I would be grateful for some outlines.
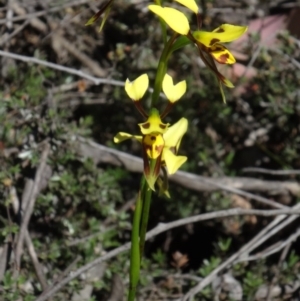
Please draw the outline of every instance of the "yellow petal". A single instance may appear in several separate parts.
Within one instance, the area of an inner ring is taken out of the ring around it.
[[[214,57],[216,61],[222,64],[234,64],[236,61],[234,57],[228,49],[224,46],[220,44],[218,44],[213,46],[208,50],[210,54]]]
[[[214,32],[223,34],[223,37],[221,42],[229,42],[233,41],[237,39],[241,36],[247,31],[248,27],[246,26],[240,26],[228,24],[223,24],[217,28],[212,31]]]
[[[165,74],[162,85],[163,92],[164,92],[168,100],[172,103],[176,102],[178,100],[185,94],[186,90],[186,82],[185,80],[180,82],[175,85],[173,84],[173,80],[171,76],[167,74]]]
[[[132,135],[128,133],[123,132],[119,132],[114,138],[114,142],[116,143],[120,143],[128,139],[133,138],[139,141],[140,142],[142,142],[142,136],[134,135]]]
[[[177,156],[172,153],[173,152],[168,149],[164,149],[162,157],[162,159],[165,163],[166,167],[167,165],[168,172],[170,175],[175,173],[181,166],[181,165],[185,163],[187,159],[187,157],[183,156]]]
[[[188,8],[194,12],[196,14],[197,14],[199,10],[198,6],[194,0],[174,0],[177,2]]]
[[[207,47],[210,47],[215,44],[220,42],[224,43],[225,42],[229,42],[233,41],[237,39],[246,32],[248,27],[246,26],[238,26],[227,24],[223,24],[212,32],[200,31],[195,31],[193,34],[194,38]]]
[[[162,136],[162,134],[154,133],[150,134],[143,137],[143,142],[142,140],[143,145],[148,157],[152,159],[157,159],[158,157],[161,153],[164,147],[164,140]]]
[[[149,79],[147,74],[144,74],[140,76],[135,80],[131,82],[130,82],[128,78],[125,83],[125,90],[128,95],[131,99],[135,101],[139,101],[144,95],[148,88],[149,84]]]
[[[184,14],[177,10],[173,8],[166,7],[162,7],[157,5],[149,5],[148,8],[154,13],[160,17],[176,32],[182,35],[187,35],[190,29],[188,20]]]
[[[163,136],[163,137],[165,141],[165,148],[170,148],[174,149],[175,152],[177,152],[180,145],[181,140],[183,136],[186,132],[188,127],[188,122],[186,118],[181,118],[180,120],[170,127],[168,129],[164,135]]]
[[[147,135],[153,133],[157,133],[164,134],[168,129],[169,124],[166,124],[162,123],[159,113],[159,112],[157,109],[153,108],[150,113],[148,118],[146,122],[138,124],[143,135]]]

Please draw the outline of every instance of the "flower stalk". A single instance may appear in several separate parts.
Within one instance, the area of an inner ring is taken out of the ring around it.
[[[155,108],[157,104],[162,87],[162,82],[167,70],[167,66],[168,60],[171,54],[171,48],[178,35],[177,33],[174,33],[170,38],[165,45],[160,58],[158,65],[155,79],[154,90],[152,96],[151,108]]]
[[[148,223],[149,217],[150,208],[152,196],[152,190],[146,183],[144,190],[144,202],[142,212],[141,224],[140,233],[140,256],[142,260],[142,258],[144,251],[145,241]]]
[[[130,281],[129,288],[128,301],[134,301],[135,299],[136,292],[139,279],[141,259],[141,255],[139,245],[140,239],[140,235],[139,231],[140,225],[141,215],[143,203],[143,197],[141,189],[138,195],[134,212],[133,223],[131,237],[130,263]],[[141,186],[145,186],[143,184],[144,180],[142,178]]]

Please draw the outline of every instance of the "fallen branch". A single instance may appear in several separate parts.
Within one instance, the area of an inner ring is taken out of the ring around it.
[[[222,189],[237,193],[236,189],[241,190],[260,192],[275,194],[286,194],[290,193],[295,196],[300,196],[300,186],[297,182],[289,181],[272,181],[256,179],[244,177],[224,177],[212,178],[201,176],[186,172],[178,171],[175,175],[171,176],[170,180],[193,190],[206,192],[210,192]],[[92,158],[96,164],[102,163],[115,165],[116,166],[121,166],[132,172],[142,172],[143,168],[142,159],[114,149],[96,143],[80,137],[76,137],[78,141],[78,150],[82,156]]]
[[[242,171],[246,173],[257,173],[274,175],[279,176],[299,175],[300,175],[300,170],[274,170],[262,168],[252,167],[248,167],[250,168],[243,168]]]

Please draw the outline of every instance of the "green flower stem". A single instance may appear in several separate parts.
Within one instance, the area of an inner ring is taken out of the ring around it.
[[[165,46],[166,46],[167,40],[166,24],[160,17],[159,19],[161,28],[163,40]]]
[[[167,62],[169,58],[172,46],[174,42],[178,35],[177,33],[174,33],[170,38],[164,47],[163,51],[160,58],[158,66],[155,80],[154,89],[152,96],[151,108],[152,108],[156,107],[156,103],[157,103],[162,86],[162,82],[167,69]]]
[[[145,240],[147,229],[148,222],[149,218],[149,214],[151,202],[152,194],[152,188],[151,190],[147,183],[146,184],[144,187],[144,194],[145,198],[144,199],[142,215],[140,233],[140,254],[141,258],[142,258],[144,250]]]
[[[131,237],[131,242],[130,265],[130,284],[129,288],[128,301],[134,301],[135,299],[137,285],[139,280],[140,268],[141,257],[140,250],[140,225],[142,209],[143,201],[144,197],[145,183],[145,179],[143,175],[141,182],[140,192],[139,192],[134,213],[133,222],[132,232]]]

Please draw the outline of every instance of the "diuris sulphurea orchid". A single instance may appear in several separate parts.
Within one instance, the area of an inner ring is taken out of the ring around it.
[[[135,135],[124,132],[119,132],[114,138],[114,142],[118,143],[131,138],[135,139],[140,142],[142,146],[142,150],[144,166],[144,175],[152,191],[162,168],[166,167],[169,174],[174,174],[187,159],[187,157],[177,155],[181,140],[187,129],[188,123],[187,119],[183,118],[171,126],[162,122],[161,118],[167,115],[174,103],[178,101],[183,96],[186,91],[186,81],[182,81],[174,85],[172,77],[166,73],[163,79],[162,88],[168,100],[168,104],[161,116],[156,108],[152,108],[148,115],[141,105],[141,100],[148,89],[149,81],[147,74],[143,74],[133,81],[126,80],[125,85],[125,91],[132,100],[139,111],[143,116],[147,118],[145,122],[139,124],[141,135]]]
[[[225,43],[233,41],[237,39],[247,31],[247,26],[239,26],[227,24],[222,25],[210,32],[201,30],[199,30],[192,32],[187,18],[183,13],[176,9],[167,7],[163,7],[159,5],[149,5],[148,7],[150,11],[157,15],[169,25],[172,30],[179,34],[187,37],[191,42],[197,46],[199,53],[199,55],[205,64],[216,76],[218,80],[223,100],[225,103],[225,98],[222,86],[222,84],[230,88],[235,86],[219,72],[216,66],[215,61],[221,64],[234,64],[236,61],[232,53],[221,43]],[[194,0],[175,0],[179,3],[193,11],[197,16],[197,21],[199,16],[199,8]],[[202,24],[199,20],[197,24]]]
[[[183,118],[171,126],[162,123],[157,110],[156,109],[152,109],[146,122],[142,124],[139,124],[141,131],[144,135],[134,135],[120,131],[114,138],[114,143],[119,143],[125,140],[133,138],[140,142],[142,145],[142,149],[144,165],[144,174],[150,188],[154,191],[154,185],[160,173],[161,167],[165,166],[170,175],[175,173],[188,158],[184,156],[178,156],[177,154],[182,138],[187,130],[188,123],[187,119]],[[148,124],[146,131],[144,127],[145,124]]]

